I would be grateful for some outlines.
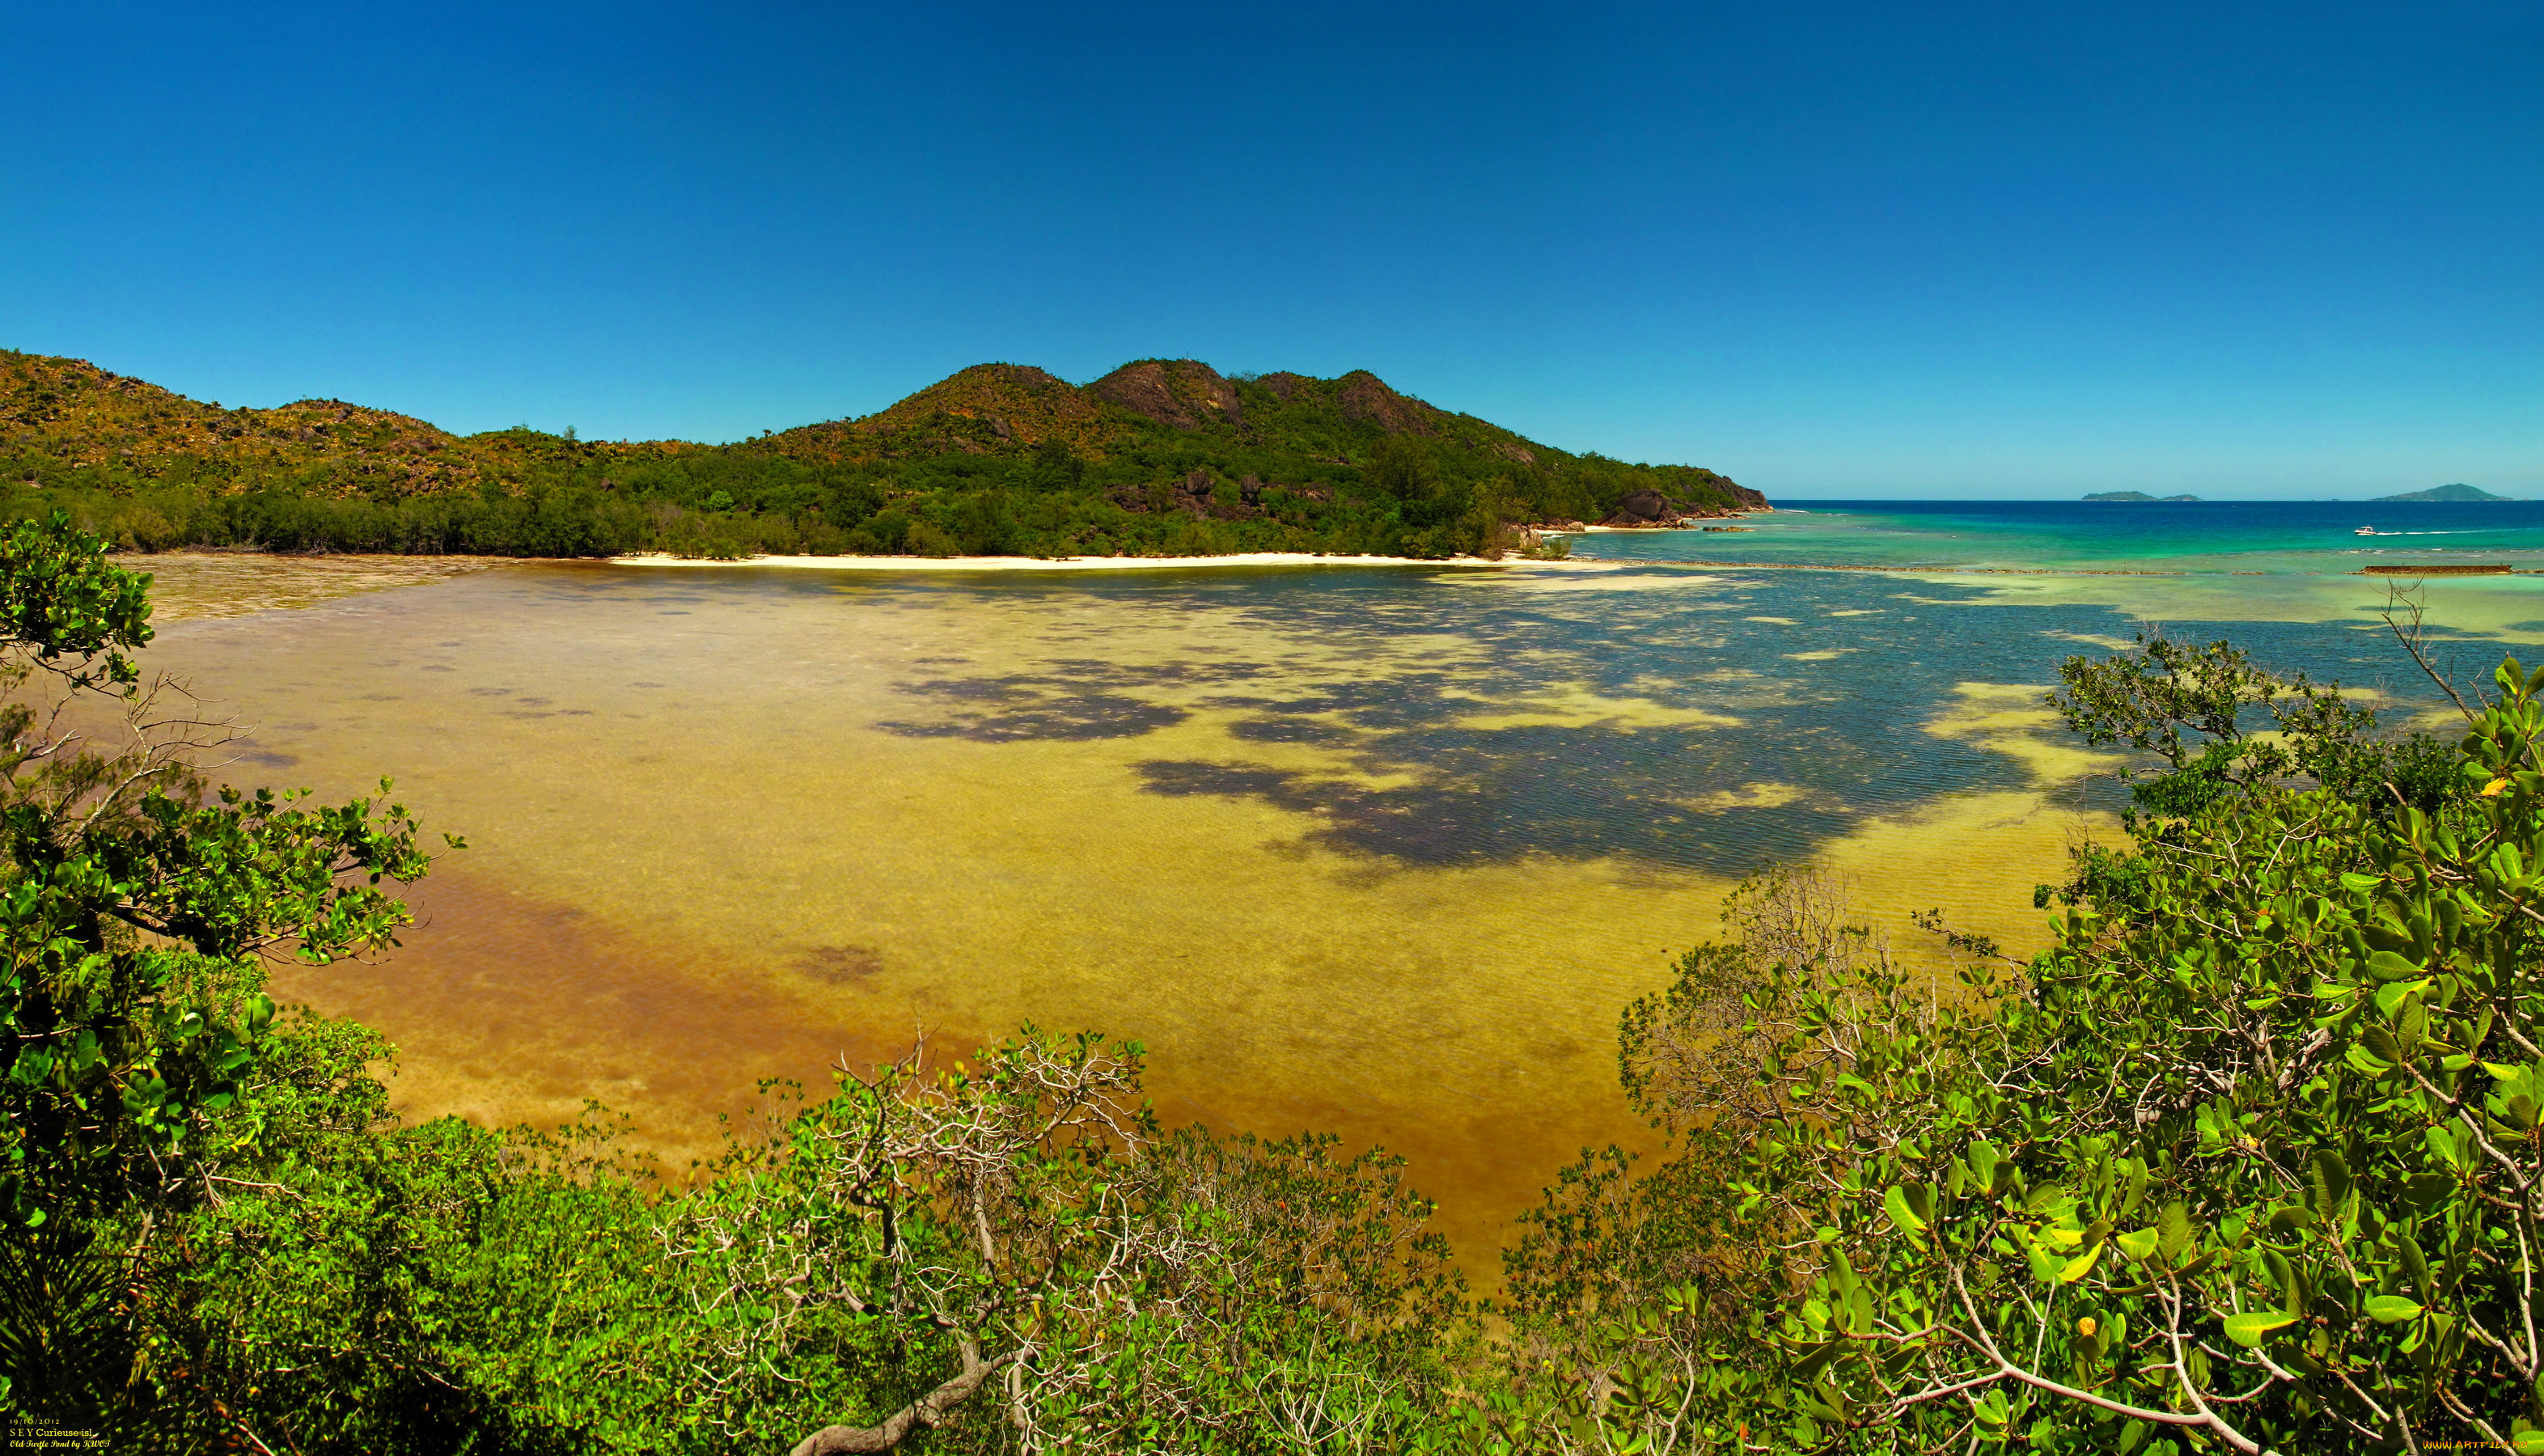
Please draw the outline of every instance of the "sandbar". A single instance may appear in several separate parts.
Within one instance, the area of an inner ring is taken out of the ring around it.
[[[1401,566],[1443,568],[1504,568],[1520,566],[1562,566],[1565,562],[1517,559],[1491,560],[1474,557],[1429,559],[1369,555],[1335,555],[1282,552],[1258,552],[1204,556],[1160,557],[1102,556],[1046,558],[1003,556],[966,556],[940,557],[854,555],[830,556],[766,555],[727,560],[677,557],[652,553],[611,557],[612,564],[682,567],[773,567],[803,569],[904,571],[1087,571],[1316,566]]]

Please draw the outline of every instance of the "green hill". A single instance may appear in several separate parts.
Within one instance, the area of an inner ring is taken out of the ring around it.
[[[1766,506],[1764,497],[1703,467],[1637,464],[1564,451],[1399,393],[1366,370],[1327,380],[1288,372],[1228,377],[1195,361],[1139,360],[1081,387],[1036,367],[996,363],[970,367],[870,416],[809,425],[731,445],[588,441],[519,429],[457,437],[412,417],[324,399],[254,410],[200,402],[76,360],[0,352],[0,516],[22,516],[62,505],[131,549],[224,544],[302,549],[587,556],[652,548],[725,557],[755,552],[1089,555],[1211,554],[1288,550],[1441,556],[1520,547],[1532,523],[1646,525]]]
[[[2193,495],[2177,495],[2158,498],[2139,491],[2125,490],[2085,495],[2082,499],[2087,502],[2123,503],[2196,503],[2201,499]]]
[[[2511,499],[2495,495],[2463,483],[2453,483],[2414,492],[2374,499],[2379,502],[2436,502],[2445,503],[2502,502]]]

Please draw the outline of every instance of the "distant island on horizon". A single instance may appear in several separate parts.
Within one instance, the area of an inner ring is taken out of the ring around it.
[[[1365,369],[1328,379],[1285,372],[1223,374],[1197,360],[1137,360],[1081,386],[1029,364],[975,364],[868,416],[817,423],[733,443],[591,441],[521,427],[460,437],[413,417],[327,398],[227,410],[75,360],[0,350],[0,522],[61,509],[126,550],[239,546],[264,550],[580,557],[655,552],[726,560],[758,554],[1089,557],[1174,557],[1275,552],[1434,558],[1562,550],[1539,533],[1598,526],[1658,528],[1769,507],[1765,496],[1703,466],[1637,463],[1557,448],[1398,392]]]
[[[2451,483],[2419,491],[2373,498],[2364,503],[2515,503],[2516,499],[2493,494],[2464,483]],[[2158,497],[2136,490],[2121,490],[2083,495],[2081,500],[2092,503],[2201,503],[2202,497],[2186,494]],[[2321,503],[2338,503],[2338,498],[2322,498]]]
[[[2493,494],[2464,483],[2452,483],[2414,492],[2374,498],[2372,503],[2485,503],[2509,502],[2513,499]]]

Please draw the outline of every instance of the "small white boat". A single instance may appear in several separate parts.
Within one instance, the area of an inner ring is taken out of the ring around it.
[[[2354,534],[2361,536],[2372,536],[2380,533],[2372,526],[2362,526],[2355,529]]]

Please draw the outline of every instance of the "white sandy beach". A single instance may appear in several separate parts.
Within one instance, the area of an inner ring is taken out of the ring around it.
[[[1191,557],[1081,557],[1045,559],[1007,556],[961,556],[938,558],[911,556],[825,556],[769,555],[731,560],[694,559],[652,554],[612,557],[613,564],[666,567],[771,567],[830,570],[901,571],[1104,571],[1250,567],[1351,567],[1395,566],[1468,568],[1557,567],[1594,564],[1511,559],[1492,561],[1471,557],[1432,560],[1384,556],[1262,552]]]

